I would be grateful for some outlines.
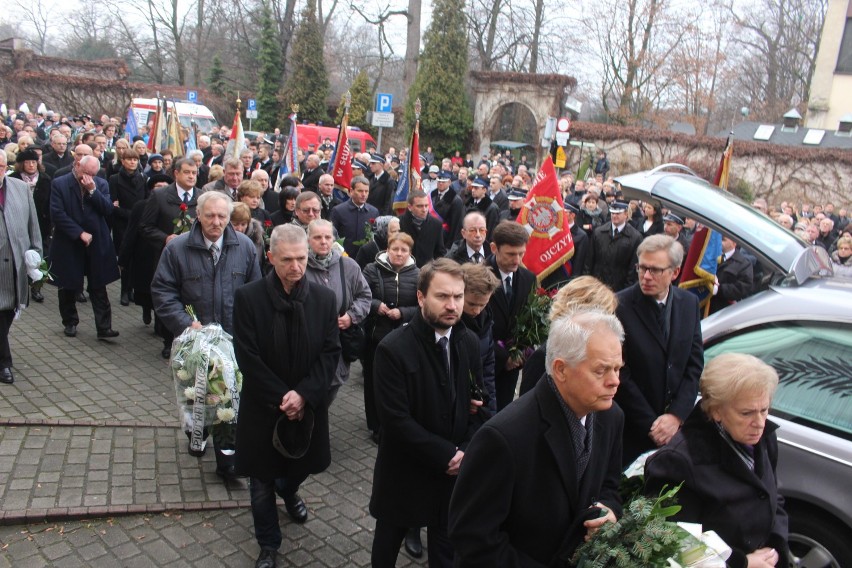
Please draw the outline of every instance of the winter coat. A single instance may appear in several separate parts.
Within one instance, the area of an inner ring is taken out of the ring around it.
[[[847,278],[852,278],[852,256],[847,257],[845,260],[841,260],[839,256],[838,251],[834,251],[831,255],[832,264],[835,276]]]
[[[109,185],[105,180],[93,177],[96,188],[91,194],[83,191],[74,174],[70,173],[53,180],[51,192],[51,215],[54,225],[54,235],[50,250],[51,272],[57,287],[72,290],[82,290],[85,275],[90,289],[103,288],[120,277],[115,250],[107,222],[114,209],[109,193]],[[80,238],[83,232],[91,233],[93,239],[87,247]]]
[[[255,245],[245,235],[238,233],[229,225],[225,229],[219,261],[214,265],[202,233],[200,223],[194,223],[191,230],[170,241],[163,251],[151,287],[151,292],[156,314],[176,337],[192,324],[192,319],[186,311],[186,305],[192,305],[201,324],[219,323],[226,332],[233,335],[234,294],[238,288],[261,277]]]
[[[388,334],[393,330],[410,321],[419,308],[417,298],[417,285],[419,277],[419,269],[412,258],[397,272],[388,261],[387,252],[381,252],[376,256],[375,261],[365,267],[363,273],[372,294],[370,310],[370,321],[367,329],[371,347],[370,352]],[[383,302],[390,308],[399,308],[402,316],[398,321],[378,314],[378,309]]]
[[[24,255],[29,250],[35,250],[42,256],[42,244],[36,208],[32,195],[27,184],[20,180],[9,178],[5,180],[6,186],[6,198],[4,207],[0,211],[0,255],[3,259],[0,263],[4,265],[0,274],[0,310],[14,310],[28,303],[29,285]]]
[[[121,244],[127,229],[132,208],[137,202],[145,200],[149,194],[146,185],[144,176],[137,171],[133,174],[129,174],[123,167],[119,172],[109,178],[110,199],[114,202],[118,201],[118,206],[113,209],[113,239],[117,251],[121,249]]]

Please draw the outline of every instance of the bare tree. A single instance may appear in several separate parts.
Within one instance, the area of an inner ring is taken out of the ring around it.
[[[30,25],[34,33],[34,37],[25,39],[35,52],[41,55],[46,55],[46,50],[48,42],[48,35],[50,28],[49,24],[51,15],[41,0],[25,3],[20,0],[15,4],[21,11],[21,18],[24,23]]]
[[[419,60],[421,35],[420,31],[421,21],[421,0],[409,0],[408,4],[406,46],[406,50],[404,58],[403,79],[402,78],[403,91],[407,93],[413,84],[415,79]]]
[[[378,8],[377,13],[368,13],[366,9],[352,2],[351,9],[356,12],[367,24],[374,25],[376,29],[377,39],[376,45],[378,52],[378,68],[372,77],[373,81],[371,92],[375,93],[384,75],[384,69],[387,62],[394,55],[394,51],[392,46],[388,40],[386,32],[386,24],[393,18],[399,16],[409,16],[406,10],[392,10],[389,4]]]

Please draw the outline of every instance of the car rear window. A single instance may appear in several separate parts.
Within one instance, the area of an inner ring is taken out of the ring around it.
[[[772,403],[772,409],[792,418],[801,418],[813,423],[833,428],[852,435],[852,326],[837,323],[784,322],[748,329],[705,346],[705,361],[722,353],[735,352],[753,354],[774,367],[779,376],[779,386]]]

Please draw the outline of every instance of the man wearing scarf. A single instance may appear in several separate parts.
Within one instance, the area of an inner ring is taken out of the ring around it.
[[[307,281],[305,274],[308,258],[307,234],[295,225],[282,225],[275,228],[271,236],[268,258],[274,270],[264,278],[237,289],[234,304],[234,352],[244,378],[236,439],[236,467],[238,474],[250,476],[250,496],[256,537],[261,550],[255,568],[274,568],[282,538],[275,499],[276,492],[284,499],[287,512],[295,522],[304,523],[307,519],[307,508],[296,491],[309,474],[323,472],[331,462],[328,417],[328,393],[340,356],[337,304],[334,291]],[[292,432],[300,450],[287,457],[273,446],[273,431],[281,432]],[[313,428],[307,427],[312,418]],[[280,417],[282,424],[275,428]]]

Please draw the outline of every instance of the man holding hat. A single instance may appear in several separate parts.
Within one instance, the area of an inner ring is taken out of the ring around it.
[[[333,290],[310,282],[305,278],[308,256],[307,234],[293,224],[275,227],[271,237],[268,257],[273,269],[266,277],[238,288],[235,293],[233,317],[235,357],[244,376],[236,434],[236,472],[250,477],[250,498],[256,538],[261,549],[255,568],[274,568],[282,538],[276,503],[276,493],[283,498],[288,515],[297,523],[304,523],[309,515],[306,505],[296,491],[309,475],[324,471],[331,463],[327,395],[340,355],[337,304]]]
[[[451,247],[453,243],[459,239],[464,213],[464,205],[455,190],[451,189],[452,175],[450,171],[441,171],[438,175],[438,182],[437,187],[430,195],[435,211],[443,221],[444,235],[444,244],[446,248]]]
[[[378,153],[373,153],[370,158],[369,165],[370,170],[373,175],[370,182],[369,195],[367,203],[376,207],[381,215],[391,215],[396,186],[395,182],[391,179],[388,173],[384,170],[385,160],[384,156]]]
[[[614,201],[610,206],[610,221],[594,229],[592,234],[591,267],[590,274],[617,292],[629,286],[637,281],[636,264],[636,251],[642,239],[638,231],[631,225],[627,223],[628,204],[623,201]]]

